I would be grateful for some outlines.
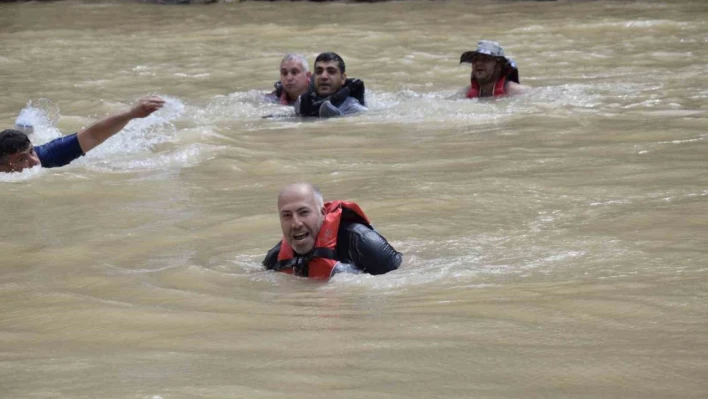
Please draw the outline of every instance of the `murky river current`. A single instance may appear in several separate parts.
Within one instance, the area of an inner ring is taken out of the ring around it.
[[[134,121],[122,132],[68,167],[0,175],[0,398],[705,398],[708,391],[708,36],[708,3],[701,0],[661,1],[413,1],[378,4],[233,3],[204,6],[162,6],[124,2],[76,2],[0,4],[0,125],[10,129],[21,112],[35,124],[35,145],[75,131],[152,93],[165,97],[167,107],[146,119]],[[358,201],[381,233],[408,259],[401,269],[383,276],[341,275],[324,284],[262,270],[261,258],[281,237],[275,197],[282,186],[303,179],[319,185],[327,198]],[[302,52],[311,62],[320,51],[336,51],[346,60],[348,76],[365,80],[371,111],[354,117],[312,121],[294,118],[290,109],[260,101],[278,78],[279,59],[287,52]],[[482,38],[498,40],[519,66],[522,83],[533,88],[527,95],[490,101],[460,99],[457,93],[468,83],[470,67],[457,61]]]

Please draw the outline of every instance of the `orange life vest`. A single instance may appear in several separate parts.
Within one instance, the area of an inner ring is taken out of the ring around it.
[[[325,216],[312,251],[306,257],[298,256],[283,237],[277,260],[278,264],[274,270],[316,279],[328,279],[334,274],[339,263],[336,254],[337,239],[340,223],[345,212],[348,220],[352,218],[356,221],[370,225],[369,220],[361,209],[356,203],[340,201],[325,202]]]
[[[504,88],[507,80],[506,76],[501,76],[495,84],[493,93],[493,97],[502,96],[505,94]],[[468,98],[475,98],[479,97],[480,87],[476,80],[472,79],[470,88],[466,96]]]

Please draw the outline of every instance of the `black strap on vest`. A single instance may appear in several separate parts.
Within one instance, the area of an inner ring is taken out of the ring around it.
[[[313,257],[329,259],[334,260],[339,260],[337,256],[335,251],[329,248],[319,247],[321,248],[315,248],[311,255],[310,254],[309,258],[313,258]]]
[[[322,247],[320,248],[316,248],[307,255],[305,256],[297,256],[287,260],[282,260],[277,262],[272,270],[279,271],[290,268],[293,268],[293,273],[298,276],[309,277],[309,263],[312,258],[322,258],[336,260],[338,259],[334,250]]]
[[[365,101],[365,88],[363,80],[350,78],[345,81],[343,86],[340,90],[328,97],[319,97],[315,91],[313,80],[310,85],[308,91],[300,96],[300,116],[307,116],[318,117],[320,107],[324,102],[329,100],[335,107],[339,107],[348,97],[354,97],[361,105],[366,106]]]
[[[365,99],[365,88],[364,83],[362,80],[354,78],[347,78],[345,84],[345,85],[350,91],[350,96],[358,100],[362,106],[366,106]]]
[[[275,89],[273,93],[278,99],[282,96],[284,89],[283,85],[282,85],[281,81],[278,81],[274,83],[274,87]]]

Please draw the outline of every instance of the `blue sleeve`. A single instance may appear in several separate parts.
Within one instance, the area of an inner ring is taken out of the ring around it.
[[[84,154],[78,141],[77,133],[59,138],[34,148],[37,155],[43,167],[48,168],[58,167],[66,165]]]

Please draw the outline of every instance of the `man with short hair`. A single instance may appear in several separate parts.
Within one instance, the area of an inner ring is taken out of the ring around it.
[[[83,155],[123,129],[128,122],[133,119],[146,117],[162,107],[165,101],[158,97],[145,97],[129,110],[105,118],[77,133],[59,138],[40,146],[34,147],[25,133],[17,130],[10,129],[0,132],[0,172],[17,172],[39,165],[46,168],[59,167],[68,164],[77,158]]]
[[[368,273],[374,275],[383,274],[398,268],[402,262],[402,254],[396,251],[371,225],[366,216],[356,203],[341,201],[325,202],[319,189],[310,183],[297,183],[286,186],[278,195],[278,209],[283,238],[265,257],[263,264],[267,269],[317,279],[328,279],[338,272]]]
[[[274,84],[275,90],[267,96],[268,99],[282,105],[293,105],[301,94],[305,93],[309,88],[311,76],[311,72],[309,71],[306,59],[302,55],[290,53],[284,56],[280,64],[280,80]]]
[[[363,81],[356,79],[348,79],[345,70],[345,63],[339,55],[333,52],[327,52],[317,55],[314,66],[314,84],[307,93],[301,95],[295,105],[296,112],[299,116],[324,117],[341,116],[367,110],[365,99],[365,89]]]
[[[472,63],[471,84],[466,90],[466,98],[491,97],[519,94],[525,91],[525,87],[519,84],[519,78],[518,69],[514,61],[506,57],[502,48],[497,42],[485,40],[478,41],[476,50],[463,53],[460,59],[460,63]]]

